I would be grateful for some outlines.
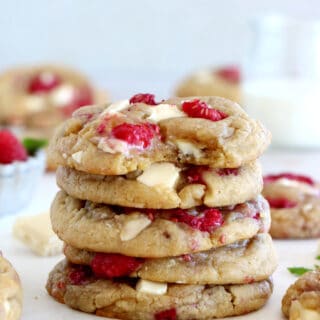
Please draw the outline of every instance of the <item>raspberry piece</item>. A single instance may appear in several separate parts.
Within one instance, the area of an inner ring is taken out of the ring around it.
[[[26,150],[20,141],[8,130],[3,129],[5,130],[0,130],[0,163],[3,164],[9,164],[15,161],[26,161],[27,159],[27,154]]]
[[[259,212],[258,212],[254,214],[252,218],[256,220],[260,220],[261,216]]]
[[[91,263],[91,267],[95,275],[99,277],[113,278],[116,277],[128,276],[129,275],[140,267],[144,260],[132,257],[130,257],[118,254],[114,254],[96,253]]]
[[[188,183],[196,183],[206,185],[206,184],[203,179],[203,174],[204,172],[209,170],[210,169],[206,166],[194,166],[192,167],[191,167],[186,170],[185,169],[185,173]]]
[[[267,200],[269,203],[270,207],[276,209],[291,208],[295,207],[297,204],[297,202],[284,198],[267,198]]]
[[[188,213],[187,210],[180,209],[172,210],[171,213],[171,220],[173,221],[186,223],[191,227],[198,230],[203,231],[210,232],[221,226],[223,223],[223,217],[221,212],[217,209],[212,208],[208,208],[203,211],[201,215],[197,216],[194,216]]]
[[[239,169],[237,168],[224,168],[222,169],[218,169],[217,173],[218,173],[219,176],[224,176],[233,175],[237,176],[239,172]]]
[[[149,147],[153,138],[160,132],[160,128],[157,125],[148,123],[138,124],[134,124],[124,123],[117,126],[112,129],[112,133],[115,138],[126,141],[129,144],[139,146],[143,148]]]
[[[72,101],[67,105],[62,108],[63,113],[66,117],[70,117],[74,111],[83,106],[85,106],[90,105],[94,103],[94,100],[92,90],[88,87],[83,87],[81,88],[75,88],[74,96]]]
[[[241,79],[241,74],[239,68],[236,66],[230,66],[228,67],[222,68],[216,71],[216,74],[226,81],[237,84],[240,83]]]
[[[177,318],[177,316],[176,309],[174,308],[159,312],[154,315],[154,319],[157,320],[176,320]]]
[[[81,285],[85,283],[89,276],[90,278],[91,274],[91,271],[89,267],[78,265],[79,266],[74,266],[74,267],[69,273],[69,279],[72,285]]]
[[[50,72],[43,72],[38,74],[31,78],[29,83],[28,92],[32,94],[37,93],[45,93],[50,91],[58,86],[61,82],[60,78],[56,75]]]
[[[157,103],[155,101],[155,95],[146,93],[139,93],[130,98],[129,102],[130,104],[139,103],[143,103],[149,105],[157,105]]]
[[[182,103],[182,108],[185,113],[190,117],[197,118],[202,118],[207,119],[213,121],[218,121],[223,119],[227,117],[227,116],[228,115],[223,112],[216,109],[214,109],[208,106],[205,102],[199,100],[199,99],[195,99],[190,101],[186,101]]]
[[[307,176],[303,175],[296,174],[290,173],[280,173],[282,174],[268,175],[264,177],[264,184],[276,181],[280,179],[285,178],[291,180],[293,180],[311,185],[311,186],[315,185],[315,184],[314,180]]]

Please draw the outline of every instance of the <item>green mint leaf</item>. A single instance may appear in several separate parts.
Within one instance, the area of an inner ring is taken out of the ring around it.
[[[43,148],[48,145],[48,140],[44,139],[25,138],[24,138],[22,142],[28,153],[31,156],[35,155],[35,154],[39,149]]]
[[[302,267],[290,267],[289,266],[288,271],[291,273],[295,275],[300,276],[309,271],[311,271],[313,270],[308,268]]]
[[[320,260],[320,255],[319,255],[315,258],[318,260]]]

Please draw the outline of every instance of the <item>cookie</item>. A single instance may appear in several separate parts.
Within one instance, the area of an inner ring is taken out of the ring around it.
[[[237,102],[241,102],[241,89],[240,84],[241,78],[240,71],[237,67],[232,66],[219,69],[215,69],[211,68],[204,70],[199,71],[192,74],[182,81],[178,86],[175,93],[178,97],[201,96],[218,96],[226,98]]]
[[[20,319],[21,312],[22,308],[22,291],[20,281],[18,276],[16,272],[13,268],[11,264],[4,258],[0,251],[0,319],[5,320],[16,320]]]
[[[53,201],[51,209],[51,221],[54,232],[64,241],[72,246],[90,251],[112,253],[117,253],[130,256],[156,258],[174,256],[207,250],[229,244],[244,239],[248,239],[261,232],[267,232],[270,224],[269,208],[267,202],[261,197],[246,203],[235,206],[219,208],[197,207],[187,210],[180,209],[164,210],[140,209],[115,207],[79,200],[69,196],[61,190]]]
[[[320,188],[318,184],[310,178],[305,176],[289,173],[266,176],[264,180],[265,182],[263,194],[269,202],[272,219],[270,233],[275,238],[309,238],[320,237]]]
[[[169,162],[180,164],[206,165],[217,168],[237,168],[246,163],[256,160],[269,144],[271,136],[269,132],[257,121],[250,118],[238,104],[219,97],[203,97],[175,98],[156,104],[152,95],[136,95],[129,100],[122,101],[106,106],[94,106],[80,109],[56,131],[49,148],[49,159],[52,163],[76,169],[87,173],[105,175],[122,175],[138,170],[144,170],[152,164],[158,162]]]
[[[138,277],[149,281],[188,284],[239,284],[250,283],[266,279],[273,273],[277,265],[277,258],[273,246],[271,237],[267,234],[260,234],[248,240],[243,240],[230,245],[207,251],[174,257],[153,259],[140,259],[134,271],[130,273],[130,277]],[[97,263],[103,265],[104,261],[110,262],[114,255],[91,252],[75,248],[65,243],[64,253],[68,261],[75,264],[86,265],[90,265],[94,272]],[[109,269],[104,275],[109,278]],[[118,263],[123,263],[122,258]]]
[[[124,279],[117,281],[96,278],[88,273],[82,267],[68,264],[62,260],[50,274],[47,284],[47,290],[56,300],[78,310],[89,313],[95,313],[100,316],[121,319],[142,319],[146,320],[161,319],[211,319],[244,314],[259,309],[266,303],[272,292],[272,284],[270,280],[241,285],[194,285],[172,284],[162,284],[151,288],[137,283],[137,279]],[[155,288],[165,288],[160,292]]]
[[[21,67],[9,70],[0,76],[0,123],[19,125],[24,125],[28,133],[37,136],[45,136],[49,137],[54,127],[72,114],[74,110],[82,106],[100,102],[101,104],[107,100],[105,94],[93,88],[88,80],[82,74],[77,71],[67,67],[54,65],[38,65]]]
[[[201,205],[212,207],[231,205],[245,202],[256,197],[262,190],[263,185],[260,165],[256,161],[235,169],[217,169],[201,166],[178,167],[169,162],[154,163],[143,171],[133,172],[127,175],[117,176],[106,176],[89,174],[66,167],[59,167],[56,176],[59,187],[75,198],[100,203],[130,207],[141,208],[167,209],[176,208],[188,208]]]
[[[311,319],[320,319],[320,270],[315,271],[308,272],[303,275],[292,285],[288,289],[285,295],[282,300],[282,311],[287,318],[288,316],[290,320]]]

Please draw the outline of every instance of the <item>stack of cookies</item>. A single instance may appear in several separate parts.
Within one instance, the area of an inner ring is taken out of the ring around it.
[[[57,181],[62,191],[58,192],[51,209],[52,228],[65,243],[65,260],[59,263],[49,275],[47,291],[57,300],[75,309],[102,316],[123,319],[207,319],[244,314],[258,309],[264,305],[273,290],[269,279],[277,264],[272,242],[269,235],[270,217],[268,202],[260,195],[263,185],[260,167],[256,160],[270,142],[270,134],[260,123],[249,118],[239,105],[223,98],[209,97],[175,98],[157,103],[152,94],[138,94],[127,100],[104,106],[92,106],[81,108],[57,130],[49,150],[50,160],[58,165]]]

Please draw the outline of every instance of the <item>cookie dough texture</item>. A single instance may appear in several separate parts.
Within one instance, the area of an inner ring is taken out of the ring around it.
[[[168,289],[166,294],[156,296],[136,291],[135,287],[129,282],[124,281],[114,282],[110,280],[94,279],[89,279],[85,284],[79,285],[72,285],[68,278],[71,266],[62,261],[55,268],[50,274],[47,284],[47,289],[50,295],[60,302],[66,304],[75,309],[90,313],[95,313],[100,316],[123,319],[128,319],[132,320],[137,319],[154,319],[154,315],[159,312],[172,308],[176,309],[178,319],[208,319],[238,315],[244,314],[259,309],[264,305],[271,294],[272,290],[272,284],[269,279],[251,284],[222,286],[208,285],[190,285],[168,284]]]
[[[0,253],[0,320],[16,320],[20,319],[21,312],[22,308],[22,291],[20,281],[18,276],[16,272],[11,265]]]
[[[152,163],[165,161],[182,164],[207,165],[218,168],[235,168],[257,159],[270,143],[271,136],[261,123],[250,118],[238,104],[219,97],[201,97],[200,99],[212,107],[228,114],[227,118],[216,122],[201,118],[179,117],[161,120],[158,124],[160,128],[162,139],[156,138],[152,147],[142,150],[130,150],[129,154],[104,152],[98,146],[99,137],[97,133],[97,129],[107,111],[108,106],[85,108],[80,109],[56,131],[49,148],[49,158],[50,162],[88,173],[106,175],[122,175],[137,170],[143,170]],[[145,121],[144,119],[150,116],[150,106],[141,103],[130,105],[130,109],[126,109],[121,111],[124,122],[136,123]],[[199,151],[197,155],[182,152],[177,145],[177,141],[182,141],[190,143]],[[163,104],[174,104],[181,110],[181,105],[186,99],[174,98],[163,102]],[[82,150],[81,159],[71,156]],[[86,113],[90,113],[90,120],[80,116]]]
[[[199,205],[205,205],[210,207],[214,207],[232,205],[245,202],[258,196],[262,189],[263,184],[260,165],[256,162],[252,162],[238,169],[238,174],[223,175],[219,174],[219,169],[209,169],[203,173],[203,179],[206,184],[193,183],[195,184],[188,183],[183,175],[183,171],[180,171],[180,176],[176,184],[173,188],[166,188],[161,185],[149,186],[137,180],[140,172],[126,176],[106,176],[89,174],[66,167],[59,167],[57,171],[57,182],[59,187],[75,198],[100,203],[130,207],[141,208],[167,209],[174,208],[188,208]]]
[[[292,208],[284,208],[280,209],[274,208],[270,208],[272,220],[270,231],[270,234],[275,238],[316,238],[320,237],[320,190],[319,185],[312,186],[302,183],[293,183],[288,185],[284,184],[280,181],[276,182],[265,184],[263,194],[266,198],[282,198],[290,200],[298,204]]]
[[[53,202],[51,209],[51,219],[53,229],[61,239],[72,246],[90,251],[113,253],[118,253],[130,256],[159,258],[203,251],[229,244],[241,240],[250,238],[261,232],[269,231],[270,221],[269,206],[263,198],[259,197],[254,201],[239,205],[231,209],[223,209],[224,224],[210,233],[191,228],[187,224],[174,222],[156,214],[153,221],[147,219],[147,215],[136,210],[130,213],[122,214],[117,214],[112,207],[104,205],[97,205],[76,199],[60,191]],[[259,212],[259,218],[255,214]]]
[[[289,287],[285,295],[282,300],[282,310],[285,316],[290,318],[292,320],[309,319],[306,317],[302,317],[302,314],[306,314],[313,315],[310,319],[318,319],[320,316],[320,270],[309,272],[300,277],[294,284]],[[317,315],[319,317],[314,317]]]
[[[248,240],[244,240],[230,245],[207,251],[182,256],[156,259],[146,259],[140,268],[130,276],[152,281],[159,282],[181,283],[188,284],[240,284],[256,282],[268,278],[274,271],[277,265],[277,258],[273,246],[271,237],[267,234],[260,234]],[[89,265],[94,257],[94,253],[76,248],[66,245],[64,251],[66,258],[74,264]]]

